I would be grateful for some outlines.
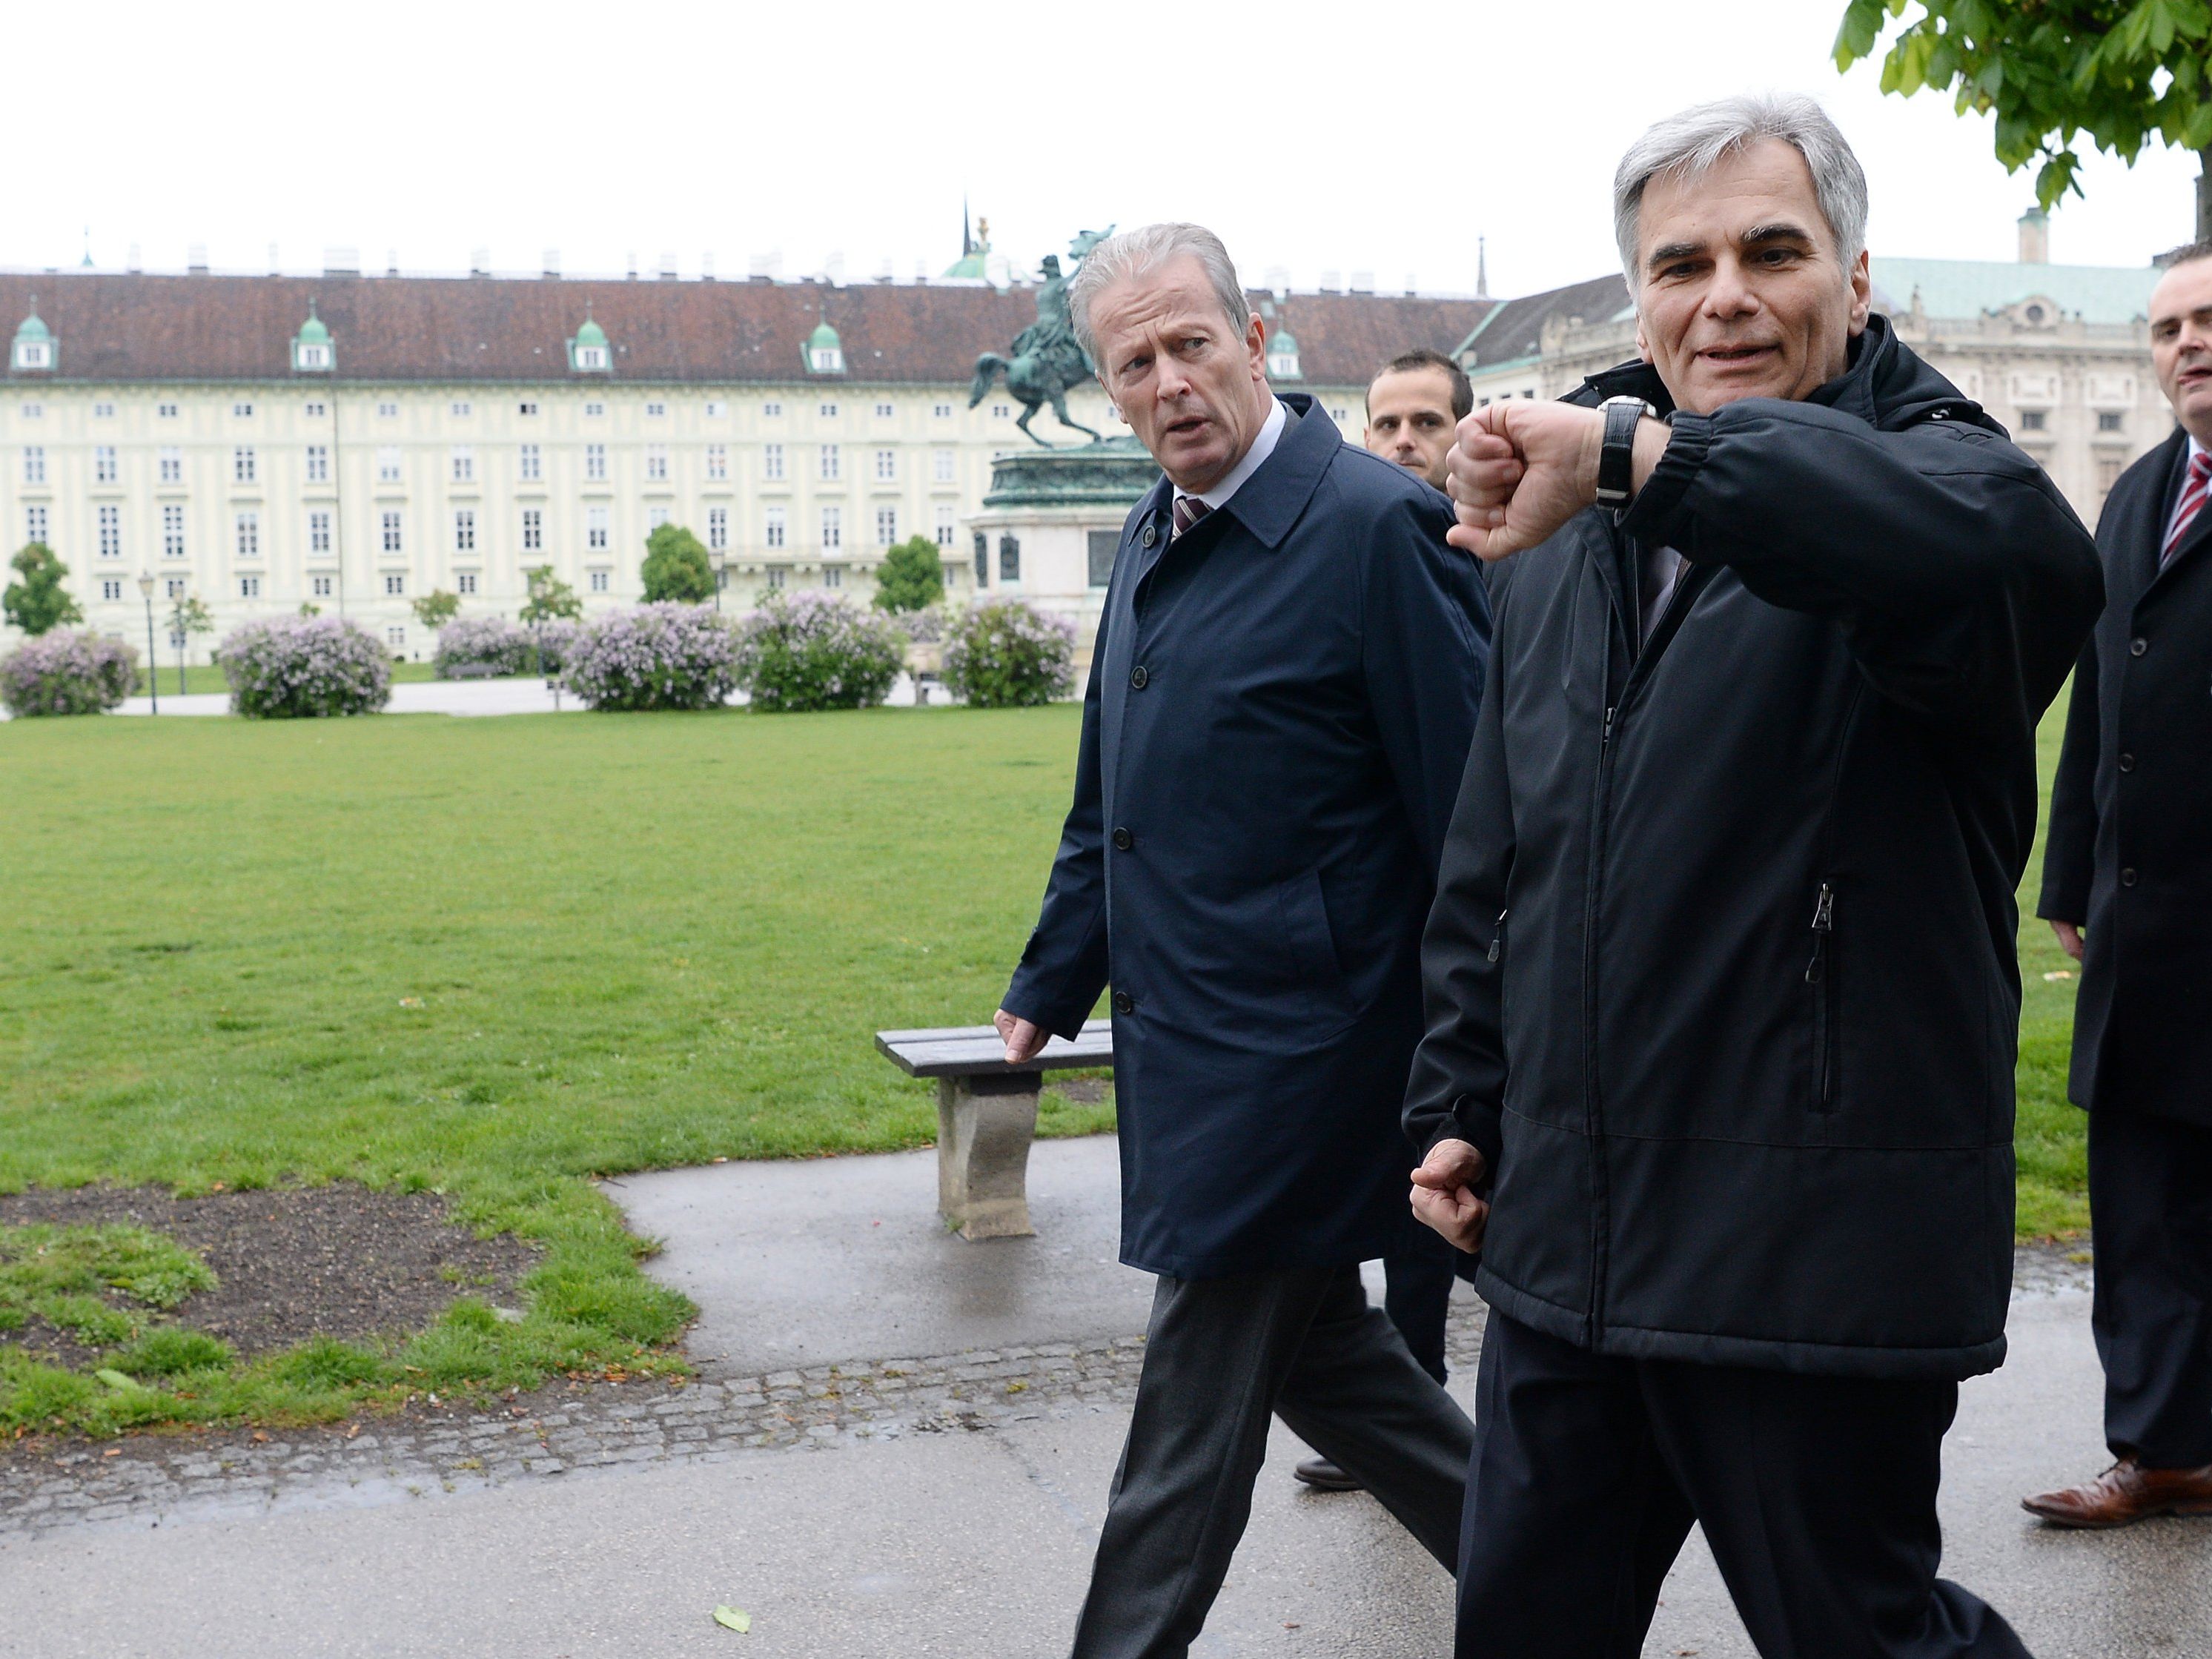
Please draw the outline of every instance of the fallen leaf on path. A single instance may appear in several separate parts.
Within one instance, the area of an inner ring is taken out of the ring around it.
[[[713,1617],[715,1623],[741,1633],[749,1632],[751,1621],[749,1613],[721,1604],[714,1609]]]
[[[2043,977],[2047,983],[2071,980],[2075,976],[2071,969],[2058,969],[2045,972]]]

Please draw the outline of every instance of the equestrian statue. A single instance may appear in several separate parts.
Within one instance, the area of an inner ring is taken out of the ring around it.
[[[1093,375],[1093,367],[1073,333],[1066,293],[1067,282],[1093,248],[1113,233],[1111,225],[1104,232],[1083,231],[1069,246],[1070,270],[1064,276],[1057,256],[1048,255],[1042,262],[1045,281],[1037,293],[1037,320],[1024,330],[1012,343],[1010,358],[988,352],[978,356],[969,404],[972,409],[984,398],[1002,373],[1011,396],[1025,406],[1016,425],[1043,447],[1054,447],[1030,427],[1040,407],[1048,402],[1060,424],[1103,442],[1104,434],[1072,420],[1066,404],[1066,392]]]

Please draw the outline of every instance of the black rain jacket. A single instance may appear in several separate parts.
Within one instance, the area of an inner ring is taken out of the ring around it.
[[[1665,456],[1624,518],[1592,508],[1516,559],[1501,589],[1486,691],[1423,947],[1426,1030],[1411,1079],[1407,1127],[1418,1146],[1466,1138],[1496,1172],[1479,1290],[1507,1316],[1595,1352],[1862,1377],[1963,1378],[2001,1364],[2012,1258],[2014,1068],[2019,998],[2014,891],[2031,845],[2037,800],[2035,730],[2100,608],[2101,581],[2093,543],[2045,472],[1875,316],[1846,370],[1806,401],[1741,400],[1706,416],[1676,414]],[[1692,561],[1642,651],[1633,625],[1636,546],[1673,546]],[[1577,401],[1631,392],[1669,406],[1656,372],[1638,363],[1593,378]]]

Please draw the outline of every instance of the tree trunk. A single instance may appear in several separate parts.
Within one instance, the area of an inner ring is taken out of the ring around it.
[[[2212,146],[2207,146],[2200,154],[2201,170],[2197,190],[2196,239],[2199,243],[2212,242]]]

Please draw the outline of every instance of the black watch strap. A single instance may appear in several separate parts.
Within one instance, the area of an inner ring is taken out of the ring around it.
[[[1608,399],[1601,405],[1605,423],[1595,494],[1597,505],[1615,509],[1626,507],[1633,494],[1633,449],[1637,430],[1643,419],[1656,413],[1649,404],[1636,397]]]

